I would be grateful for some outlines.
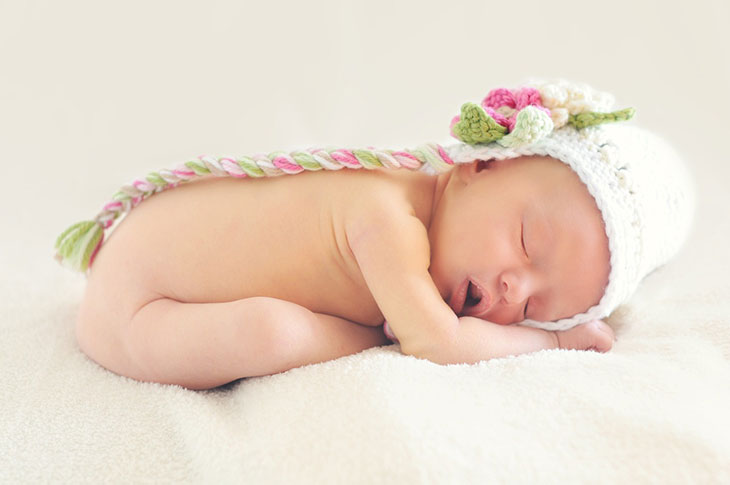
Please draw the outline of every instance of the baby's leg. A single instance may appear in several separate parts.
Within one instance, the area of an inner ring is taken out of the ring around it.
[[[262,296],[229,302],[213,303],[184,303],[166,298],[150,301],[134,315],[124,338],[133,365],[131,369],[121,369],[118,373],[140,380],[176,384],[193,389],[202,389],[216,387],[243,377],[267,375],[282,372],[292,368],[333,359],[387,343],[381,327],[367,327],[333,316],[314,313],[299,305],[286,301]]]

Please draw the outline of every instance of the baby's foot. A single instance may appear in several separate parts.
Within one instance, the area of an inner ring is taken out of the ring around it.
[[[613,330],[601,320],[596,320],[576,326],[568,330],[555,332],[558,337],[559,347],[563,349],[590,350],[601,352],[605,352],[610,350],[615,339]]]

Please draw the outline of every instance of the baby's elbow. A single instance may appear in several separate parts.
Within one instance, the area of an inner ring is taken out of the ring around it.
[[[414,341],[414,339],[405,340],[400,342],[401,348],[401,352],[405,355],[409,355],[419,359],[424,359],[442,365],[454,363],[453,354],[452,350],[454,338],[451,331],[444,329],[444,332],[440,332],[431,338]]]
[[[431,360],[427,358],[432,352],[430,346],[417,345],[411,340],[401,340],[399,341],[401,353],[408,356],[412,356],[420,359],[424,359]]]
[[[445,350],[444,346],[440,347],[412,349],[400,347],[403,354],[412,356],[419,359],[423,359],[441,365],[446,365],[456,363],[453,358],[450,352]]]

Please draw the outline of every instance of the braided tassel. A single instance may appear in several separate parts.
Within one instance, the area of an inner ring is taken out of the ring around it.
[[[144,180],[137,180],[123,187],[103,206],[102,210],[93,220],[80,222],[72,225],[59,235],[55,243],[56,259],[65,266],[76,271],[88,271],[104,239],[104,231],[110,227],[119,216],[131,210],[143,200],[156,193],[196,179],[211,176],[219,177],[256,178],[295,174],[305,171],[376,168],[419,170],[426,165],[438,173],[447,171],[455,164],[439,144],[428,143],[411,150],[400,151],[368,149],[309,149],[305,151],[294,151],[289,153],[278,151],[265,155],[261,154],[236,158],[228,157],[218,158],[206,155],[187,162],[172,170],[165,169],[149,173]]]

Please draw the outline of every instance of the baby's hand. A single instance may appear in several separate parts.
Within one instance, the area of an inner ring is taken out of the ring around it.
[[[576,326],[568,330],[555,332],[558,338],[559,348],[564,349],[589,350],[604,352],[610,350],[615,339],[613,330],[601,320],[596,320]]]

